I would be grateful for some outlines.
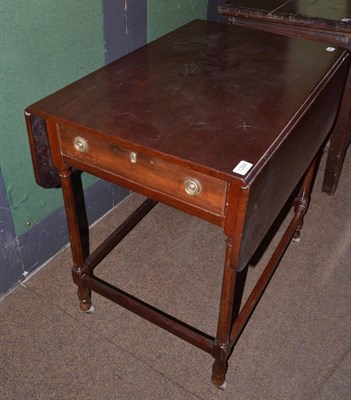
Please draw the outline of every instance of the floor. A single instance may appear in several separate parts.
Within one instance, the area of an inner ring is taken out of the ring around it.
[[[351,392],[351,264],[351,152],[349,150],[338,190],[333,198],[321,192],[321,173],[317,178],[309,211],[306,217],[300,243],[291,243],[278,268],[231,356],[227,376],[228,386],[225,392],[215,388],[210,382],[212,359],[209,355],[99,296],[92,295],[96,311],[92,314],[80,313],[70,273],[70,249],[66,248],[37,273],[0,302],[0,399],[5,400],[53,399],[116,400],[178,399],[269,400],[348,400]],[[214,334],[221,279],[224,243],[221,229],[159,204],[96,270],[97,275],[210,334]],[[92,248],[143,200],[140,196],[132,195],[93,227],[91,237]],[[249,267],[246,296],[271,252],[271,245],[255,265]],[[272,242],[281,234],[281,228]]]

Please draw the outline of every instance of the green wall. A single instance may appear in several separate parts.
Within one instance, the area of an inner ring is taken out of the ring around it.
[[[15,228],[18,235],[62,204],[62,198],[59,190],[43,190],[35,184],[23,114],[24,108],[32,103],[103,65],[104,61],[102,6],[101,0],[1,0],[0,5],[0,40],[1,118],[0,143],[0,161]]]
[[[23,114],[25,107],[58,89],[104,65],[104,50],[102,0],[0,0],[0,90],[1,94],[0,113],[1,122],[0,135],[0,162],[15,229],[17,236],[47,216],[62,204],[61,192],[55,189],[45,190],[35,184]],[[196,18],[206,18],[207,0],[148,0],[148,42]],[[93,181],[91,177],[84,175],[85,186]]]
[[[148,0],[148,41],[151,41],[177,28],[194,19],[206,19],[207,15],[207,8],[208,0]]]

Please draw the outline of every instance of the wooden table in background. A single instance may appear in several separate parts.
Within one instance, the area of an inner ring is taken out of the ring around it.
[[[293,236],[298,236],[309,201],[316,160],[328,137],[336,116],[350,61],[349,52],[338,48],[328,52],[325,45],[252,30],[201,21],[194,21],[87,76],[27,108],[25,112],[36,178],[39,184],[46,187],[57,186],[56,176],[60,177],[68,223],[73,261],[73,280],[77,284],[81,310],[91,310],[91,291],[96,292],[132,311],[212,355],[214,359],[212,381],[218,387],[224,387],[227,361],[234,346]],[[214,224],[225,233],[226,243],[222,290],[220,294],[217,332],[212,336],[184,323],[104,281],[97,276],[99,263],[159,201]],[[90,255],[85,254],[72,179],[72,170],[84,171],[117,184],[146,196],[147,200]],[[246,266],[285,205],[292,198],[293,218],[248,299],[238,314],[237,294],[247,270]]]
[[[219,12],[228,23],[257,29],[289,36],[314,40],[325,43],[331,46],[340,46],[350,50],[351,46],[351,0],[227,0],[218,8]],[[351,139],[351,73],[350,73],[346,84],[339,115],[330,141],[328,155],[323,184],[323,191],[329,194],[334,194],[338,184],[346,151]]]

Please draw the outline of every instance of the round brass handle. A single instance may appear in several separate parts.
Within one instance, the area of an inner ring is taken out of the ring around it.
[[[200,182],[195,178],[189,178],[184,181],[184,188],[186,193],[191,196],[195,196],[199,194],[201,192],[202,188]]]
[[[75,137],[74,140],[74,146],[76,150],[80,152],[84,152],[88,150],[88,144],[86,140],[84,138],[80,137]]]

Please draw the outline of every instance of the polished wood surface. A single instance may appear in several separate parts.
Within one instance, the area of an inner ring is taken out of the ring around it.
[[[351,50],[351,0],[337,0],[333,1],[323,0],[269,0],[265,1],[255,0],[227,0],[219,7],[219,11],[228,23],[244,26],[294,37],[310,39],[325,43],[330,46],[340,46]],[[331,137],[323,185],[323,191],[329,194],[334,194],[337,187],[345,154],[351,140],[351,71],[349,75],[345,88],[340,112],[333,133]]]
[[[273,35],[265,35],[252,31],[247,39],[247,30],[218,26],[212,32],[207,26],[199,22],[193,25],[194,29],[186,28],[172,33],[126,57],[101,69],[31,106],[31,110],[44,118],[50,117],[70,126],[87,128],[107,139],[137,151],[146,150],[156,156],[189,166],[212,175],[237,180],[238,176],[231,171],[243,159],[255,165],[251,173],[260,167],[263,154],[274,142],[288,122],[298,119],[303,101],[310,95],[325,75],[330,62],[341,56],[342,50],[331,52],[325,51],[325,46],[292,40]],[[248,49],[247,40],[255,45]],[[188,40],[189,30],[192,34],[192,42]]]
[[[29,127],[33,115],[45,121],[53,163],[60,176],[71,241],[73,264],[72,272],[82,310],[91,310],[91,291],[97,292],[211,354],[214,358],[212,382],[219,387],[224,383],[227,361],[233,347],[291,239],[300,227],[308,205],[316,160],[328,137],[336,116],[350,61],[348,53],[343,49],[326,50],[325,45],[246,29],[201,21],[194,21],[72,84],[27,108],[26,116]],[[96,277],[93,270],[120,240],[156,205],[157,200],[222,227],[226,238],[226,251],[217,332],[213,337],[179,321]],[[84,252],[72,179],[72,169],[85,171],[147,196],[148,200],[88,257]],[[234,299],[240,299],[238,287],[248,262],[287,202],[294,193],[294,217],[246,304],[240,313],[238,305],[233,306]]]
[[[257,25],[258,21],[265,24],[261,28],[271,29],[276,24],[276,28],[282,32],[284,31],[293,35],[307,37],[323,41],[335,42],[337,45],[350,48],[351,44],[351,0],[336,0],[332,1],[326,0],[270,0],[266,1],[254,0],[226,0],[219,8],[219,12],[232,22],[241,24],[250,23]]]

